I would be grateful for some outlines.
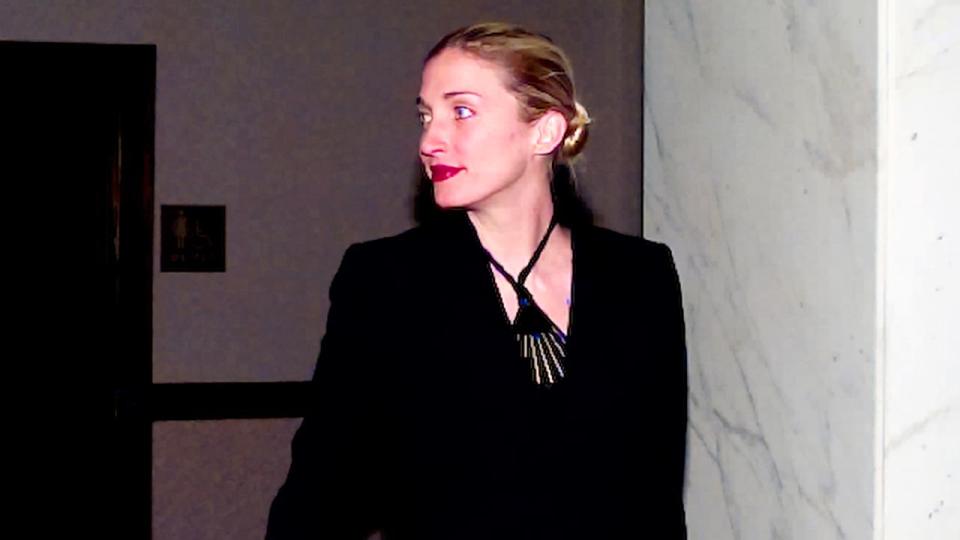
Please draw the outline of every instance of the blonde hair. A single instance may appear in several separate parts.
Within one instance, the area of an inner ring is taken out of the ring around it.
[[[591,120],[584,106],[576,100],[572,68],[568,57],[549,37],[529,31],[517,25],[498,22],[486,22],[458,29],[446,35],[430,50],[425,59],[424,64],[447,48],[458,49],[500,66],[507,77],[506,86],[517,98],[521,105],[522,117],[527,121],[537,120],[550,110],[558,111],[567,121],[567,129],[562,142],[554,153],[554,161],[569,165],[581,154],[587,141]]]

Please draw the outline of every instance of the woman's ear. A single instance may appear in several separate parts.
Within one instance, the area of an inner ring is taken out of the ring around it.
[[[567,127],[567,122],[561,113],[555,110],[549,110],[545,114],[535,121],[534,130],[534,134],[536,138],[534,142],[534,152],[539,155],[549,155],[561,144],[566,133]]]

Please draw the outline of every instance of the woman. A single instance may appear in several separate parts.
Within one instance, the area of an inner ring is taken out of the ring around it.
[[[419,153],[438,209],[434,220],[397,236],[353,245],[347,251],[331,287],[331,308],[314,378],[315,402],[294,439],[292,468],[271,509],[267,538],[363,539],[378,530],[385,540],[686,538],[682,497],[687,399],[684,334],[679,285],[669,250],[664,246],[590,225],[569,184],[568,166],[586,142],[589,117],[576,99],[568,59],[548,38],[511,25],[487,22],[447,34],[427,55],[417,104],[423,127]]]

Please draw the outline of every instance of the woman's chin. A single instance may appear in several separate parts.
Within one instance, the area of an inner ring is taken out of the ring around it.
[[[437,189],[437,186],[434,186],[434,201],[437,206],[442,209],[447,209],[462,208],[468,206],[473,200],[469,197],[465,196],[461,193],[454,193],[453,190]]]

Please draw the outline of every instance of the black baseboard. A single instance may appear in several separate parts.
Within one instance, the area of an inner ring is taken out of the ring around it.
[[[116,395],[116,417],[121,418],[138,418],[155,421],[221,420],[230,419],[298,418],[303,416],[307,408],[310,382],[292,382],[250,383],[168,383],[151,385],[148,391],[129,390]]]

